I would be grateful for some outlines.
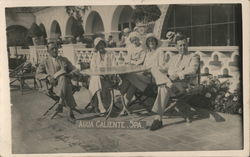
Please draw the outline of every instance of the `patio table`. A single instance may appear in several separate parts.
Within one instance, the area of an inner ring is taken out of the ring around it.
[[[125,74],[134,73],[146,71],[151,69],[148,67],[137,65],[120,65],[118,66],[104,67],[89,69],[82,70],[81,73],[85,75],[95,76],[98,75],[110,76],[111,75],[117,77],[122,74]],[[110,104],[108,109],[107,112],[106,120],[108,119],[113,109],[113,107],[115,103],[114,94],[115,85],[113,84],[111,91],[111,104]],[[127,112],[128,113],[129,113],[125,104],[124,101],[123,96],[122,99],[122,104],[125,108]]]

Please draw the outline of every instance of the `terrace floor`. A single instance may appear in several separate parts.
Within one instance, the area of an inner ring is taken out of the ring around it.
[[[204,109],[196,109],[195,115],[198,117],[191,123],[186,123],[183,119],[174,112],[164,117],[164,127],[156,131],[151,131],[147,129],[80,129],[77,124],[73,124],[67,121],[67,114],[64,113],[52,120],[48,118],[39,118],[52,102],[48,97],[36,90],[26,90],[22,96],[20,91],[16,89],[11,89],[12,117],[12,151],[14,154],[45,153],[74,153],[97,152],[136,152],[159,151],[185,151],[208,150],[239,150],[243,148],[242,131],[242,118],[237,115],[233,115],[218,113],[211,113]],[[116,120],[122,121],[131,120],[142,120],[147,122],[148,127],[153,120],[153,116],[143,114],[134,114],[130,116],[118,117],[112,116],[109,120],[113,121]],[[89,96],[86,89],[82,88],[80,92],[76,93],[75,96],[79,109],[83,109],[89,101]],[[87,113],[83,114],[76,114],[77,119],[92,120],[103,120],[106,118],[97,116],[93,113]],[[134,110],[136,111],[136,106]]]

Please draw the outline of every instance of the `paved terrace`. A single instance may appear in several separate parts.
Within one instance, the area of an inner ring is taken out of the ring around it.
[[[130,130],[128,129],[79,129],[78,126],[67,121],[67,111],[50,121],[49,117],[43,119],[40,118],[43,113],[53,101],[46,96],[35,90],[26,90],[22,96],[20,90],[11,89],[11,101],[13,105],[12,110],[12,139],[13,144],[12,149],[13,153],[73,153],[96,152],[135,152],[158,151],[184,151],[207,150],[227,150],[231,149],[236,150],[242,149],[243,144],[242,137],[242,118],[237,115],[233,115],[218,113],[212,113],[216,116],[211,116],[207,110],[199,109],[194,114],[197,118],[190,124],[185,123],[182,118],[173,112],[165,116],[164,121],[165,126],[161,129],[153,132],[147,129]],[[153,120],[153,116],[148,115],[142,111],[141,114],[115,118],[114,115],[109,120],[146,120],[148,127]],[[89,101],[87,89],[82,88],[81,91],[75,94],[76,99],[78,104],[78,108],[83,109]],[[84,114],[76,114],[77,119],[92,120],[103,120],[106,118],[97,116],[93,113],[88,113]],[[138,106],[134,108],[139,108]]]

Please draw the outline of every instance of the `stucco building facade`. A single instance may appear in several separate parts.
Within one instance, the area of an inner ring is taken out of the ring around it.
[[[153,33],[163,41],[166,37],[166,32],[170,31],[181,32],[185,34],[191,39],[190,44],[190,50],[198,54],[201,58],[201,73],[209,73],[215,76],[226,75],[232,77],[233,82],[239,82],[241,68],[241,49],[242,45],[241,36],[242,36],[241,27],[242,23],[241,18],[241,6],[237,4],[218,4],[200,5],[157,5],[161,11],[161,17],[155,23],[153,29]],[[6,10],[6,22],[7,36],[9,46],[22,46],[22,43],[18,45],[9,44],[13,40],[20,38],[22,40],[30,26],[34,22],[40,26],[46,35],[47,39],[56,39],[60,37],[63,39],[72,36],[72,31],[74,28],[74,18],[68,15],[65,7],[45,7],[43,8],[34,8],[26,12],[22,9],[15,8],[14,13]],[[131,17],[134,6],[117,6],[92,6],[83,14],[83,28],[85,37],[90,37],[98,33],[103,34],[106,38],[112,34],[115,40],[119,40],[119,33],[126,27],[132,28],[136,26]],[[65,44],[60,51],[63,55],[67,57],[76,65],[81,61],[87,61],[92,56],[88,54],[93,53],[93,49],[87,49],[80,45],[74,44]],[[31,60],[37,62],[46,55],[46,46],[30,46],[28,50],[18,49],[18,53],[24,53],[29,55]],[[161,47],[170,60],[175,53],[174,47],[165,47]],[[113,48],[113,52],[118,52],[122,54],[127,49],[121,48]],[[21,34],[20,29],[14,30],[21,27]],[[14,47],[9,48],[13,50]]]

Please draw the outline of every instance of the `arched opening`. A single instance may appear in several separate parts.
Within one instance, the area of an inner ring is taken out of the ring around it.
[[[54,20],[51,25],[50,34],[50,40],[57,40],[61,35],[61,31],[59,23],[55,20]]]
[[[43,37],[46,38],[47,38],[47,35],[46,30],[44,24],[41,23],[39,26],[43,34]]]
[[[41,23],[39,26],[41,30],[43,35],[42,34],[43,38],[42,37],[41,41],[42,39],[41,44],[45,45],[47,42],[46,40],[47,36],[46,30],[44,24]]]
[[[224,68],[223,71],[223,76],[229,76],[229,70],[226,68]]]
[[[208,67],[205,67],[204,70],[204,74],[209,74],[209,70]]]
[[[69,18],[66,25],[66,33],[65,31],[66,36],[71,36],[75,37],[82,36],[82,35],[84,32],[83,28],[82,23],[78,21],[73,17],[72,16],[70,17]]]
[[[240,45],[241,33],[241,6],[234,4],[209,4],[204,5],[170,5],[166,14],[161,33],[161,38],[166,40],[166,33],[169,31],[180,32],[184,34],[191,39],[189,44],[192,46],[223,46]]]
[[[219,59],[218,55],[214,55],[213,57],[213,61],[217,61],[218,63]]]
[[[131,31],[135,26],[135,24],[132,20],[132,12],[133,10],[131,6],[126,5],[124,6],[118,6],[114,12],[112,20],[111,29],[114,32],[118,31],[122,31],[125,28],[130,28]],[[113,38],[117,39],[121,39],[121,33],[118,33],[116,37]]]
[[[7,44],[8,48],[10,46],[27,46],[32,44],[32,40],[30,39],[29,41],[27,37],[28,29],[23,26],[19,25],[13,25],[8,27],[7,26],[6,32],[7,30]]]
[[[131,30],[135,27],[135,23],[132,20],[132,12],[133,10],[131,6],[125,5],[127,6],[118,6],[115,11],[113,15],[112,24],[112,31],[118,31],[116,30],[120,31],[124,29],[125,28],[130,28]]]
[[[86,29],[86,34],[91,35],[93,36],[91,37],[97,36],[95,35],[101,36],[101,35],[104,31],[104,25],[101,17],[98,12],[94,11],[92,11],[87,18],[86,22],[86,26],[85,31]]]

